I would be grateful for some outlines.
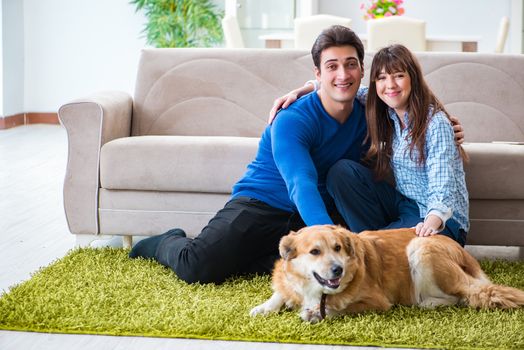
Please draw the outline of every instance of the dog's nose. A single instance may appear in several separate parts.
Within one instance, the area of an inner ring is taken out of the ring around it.
[[[343,270],[342,266],[338,265],[333,265],[331,269],[332,273],[334,277],[338,277],[342,275]]]

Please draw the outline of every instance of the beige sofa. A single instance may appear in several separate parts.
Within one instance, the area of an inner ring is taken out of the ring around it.
[[[83,245],[100,235],[146,236],[159,234],[173,227],[182,227],[191,235],[196,235],[212,216],[227,201],[232,186],[255,155],[259,137],[266,124],[266,119],[273,99],[313,78],[312,62],[309,52],[300,50],[229,49],[146,49],[141,54],[134,97],[122,92],[104,92],[63,105],[59,111],[60,120],[67,130],[69,141],[69,155],[64,187],[64,205],[70,231],[77,236],[78,244]],[[466,244],[524,246],[524,145],[510,143],[524,143],[524,55],[504,55],[465,53],[419,53],[419,58],[429,83],[451,113],[459,117],[466,130],[466,149],[471,159],[466,168],[471,207],[471,230]],[[365,64],[367,75],[372,56],[367,54]]]

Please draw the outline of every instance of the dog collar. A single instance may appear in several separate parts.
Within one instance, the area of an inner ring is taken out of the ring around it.
[[[322,294],[320,302],[320,312],[321,320],[323,320],[326,316],[326,299],[327,295],[326,294]]]

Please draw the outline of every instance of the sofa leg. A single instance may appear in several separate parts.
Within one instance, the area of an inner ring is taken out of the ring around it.
[[[132,236],[129,236],[125,235],[127,236],[122,236],[123,242],[123,248],[128,249],[130,249],[132,246]]]

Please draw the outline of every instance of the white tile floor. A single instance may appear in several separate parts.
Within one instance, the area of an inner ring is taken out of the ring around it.
[[[10,286],[28,279],[32,272],[65,255],[74,245],[74,237],[68,231],[62,204],[62,186],[67,158],[67,136],[62,126],[52,125],[29,125],[0,131],[0,232],[2,236],[0,243],[0,291],[7,291]],[[266,350],[279,349],[333,349],[370,349],[365,347],[321,346],[285,344],[233,342],[178,339],[81,335],[67,335],[0,331],[0,349],[98,349],[169,349],[173,348],[194,349],[262,349]],[[467,247],[477,256],[516,258],[520,255],[518,248],[495,249],[483,247]]]

